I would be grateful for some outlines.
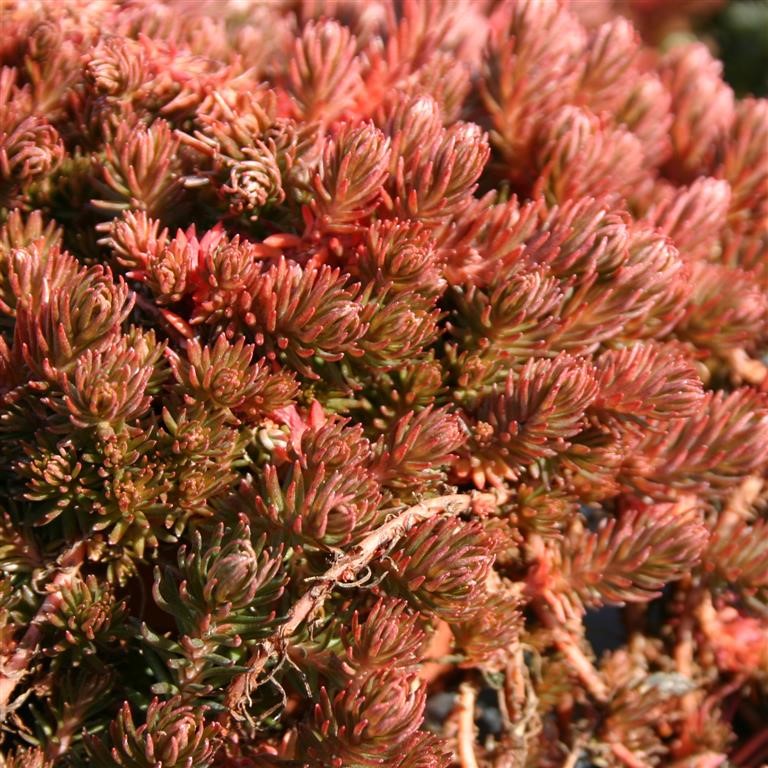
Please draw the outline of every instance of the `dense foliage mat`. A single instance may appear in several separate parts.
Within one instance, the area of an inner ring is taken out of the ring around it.
[[[768,299],[768,100],[736,97],[703,42],[660,43],[658,31],[715,2],[557,2],[553,0],[278,1],[12,0],[3,4],[0,53],[0,764],[15,768],[255,768],[264,766],[529,768],[760,766],[768,757],[768,401],[765,364]],[[619,616],[608,650],[596,617]]]

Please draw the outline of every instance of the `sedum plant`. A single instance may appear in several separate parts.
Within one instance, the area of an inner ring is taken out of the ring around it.
[[[757,768],[768,760],[768,488],[768,101],[735,96],[703,42],[658,46],[662,31],[716,4],[561,0],[231,0],[11,1],[3,6],[0,79],[0,764],[9,768],[450,768]]]

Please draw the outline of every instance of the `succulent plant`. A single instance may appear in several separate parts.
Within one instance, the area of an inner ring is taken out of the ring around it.
[[[10,768],[374,768],[575,768],[756,768],[768,759],[768,515],[768,101],[734,94],[715,51],[676,32],[716,9],[720,0],[414,0],[37,1],[4,3],[0,73],[0,765]],[[593,627],[613,616],[611,647]]]

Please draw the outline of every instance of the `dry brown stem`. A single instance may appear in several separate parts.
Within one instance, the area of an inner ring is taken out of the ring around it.
[[[510,745],[507,752],[514,755],[512,765],[521,766],[526,764],[530,744],[541,731],[541,722],[538,707],[539,703],[524,656],[522,646],[518,645],[507,664],[503,694],[499,696],[500,709]]]
[[[457,739],[458,757],[461,768],[480,768],[475,753],[475,731],[474,716],[477,692],[473,684],[465,682],[460,685],[457,706],[457,718],[458,728]]]
[[[333,564],[290,609],[286,622],[256,648],[248,662],[248,671],[235,678],[230,685],[226,697],[226,706],[233,712],[242,709],[269,659],[274,654],[282,651],[286,642],[305,621],[310,621],[320,608],[337,583],[350,584],[373,559],[381,548],[399,539],[416,524],[440,514],[455,516],[470,509],[473,503],[495,502],[496,498],[493,494],[472,493],[447,495],[425,500],[399,513],[370,534]]]

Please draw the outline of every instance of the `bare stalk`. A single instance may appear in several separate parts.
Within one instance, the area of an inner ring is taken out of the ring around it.
[[[349,584],[355,581],[358,575],[374,558],[381,548],[399,539],[414,525],[440,514],[454,516],[466,511],[476,502],[495,503],[495,495],[474,493],[448,495],[425,500],[401,512],[374,531],[333,564],[290,609],[286,621],[272,635],[257,646],[248,662],[248,670],[234,679],[230,684],[226,698],[226,704],[233,712],[243,707],[270,657],[284,648],[286,642],[304,622],[310,620],[320,609],[336,584]]]
[[[459,761],[461,768],[480,768],[474,750],[475,738],[475,729],[474,716],[477,692],[474,686],[470,682],[465,682],[460,685],[457,707],[457,722],[458,726],[457,741]]]

